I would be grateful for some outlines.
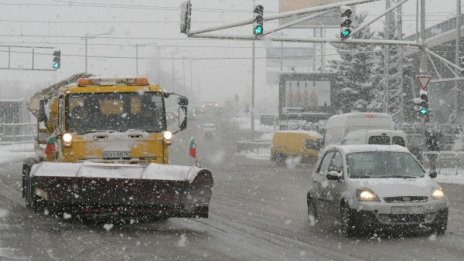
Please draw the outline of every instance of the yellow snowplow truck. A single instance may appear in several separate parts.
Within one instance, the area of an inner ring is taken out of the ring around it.
[[[173,134],[186,128],[187,124],[187,109],[188,101],[186,97],[166,92],[157,85],[149,84],[147,78],[98,78],[80,73],[35,94],[27,106],[37,119],[36,158],[25,160],[22,171],[22,187],[27,206],[36,210],[47,210],[52,213],[67,213],[85,218],[110,216],[123,217],[165,218],[172,217],[208,217],[209,204],[212,193],[213,179],[209,170],[192,166],[183,166],[169,165],[169,150]],[[176,95],[179,108],[179,122],[177,130],[173,133],[167,130],[165,100]]]

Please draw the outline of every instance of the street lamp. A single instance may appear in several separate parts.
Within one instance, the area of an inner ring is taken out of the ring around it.
[[[95,37],[111,34],[113,32],[113,28],[110,28],[110,30],[104,33],[102,33],[90,35],[88,33],[83,37],[85,40],[85,73],[87,73],[88,63],[88,39],[91,38],[97,38]]]

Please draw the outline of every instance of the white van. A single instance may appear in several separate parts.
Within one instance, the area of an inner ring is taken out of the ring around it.
[[[358,130],[350,132],[346,136],[341,143],[342,145],[357,144],[369,144],[390,145],[398,145],[406,147],[407,142],[406,133],[400,130]]]
[[[336,115],[333,116],[328,119],[326,125],[326,129],[324,137],[324,146],[335,144],[340,144],[348,133],[352,131],[364,129],[371,129],[394,130],[394,123],[391,115],[384,113],[373,113],[370,112],[366,113],[351,113]]]

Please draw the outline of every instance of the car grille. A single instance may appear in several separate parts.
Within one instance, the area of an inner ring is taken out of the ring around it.
[[[385,197],[384,200],[387,203],[402,203],[406,202],[409,203],[409,202],[413,203],[422,202],[426,202],[428,201],[428,197],[424,196],[402,196],[398,197]]]
[[[424,215],[422,214],[393,214],[389,215],[381,214],[380,216],[379,214],[379,219],[384,222],[391,223],[420,223],[424,222]]]

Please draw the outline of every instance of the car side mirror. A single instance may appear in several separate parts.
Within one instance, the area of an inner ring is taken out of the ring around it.
[[[432,178],[436,178],[437,176],[437,172],[435,171],[431,171],[429,174],[430,177]]]
[[[337,180],[337,181],[341,180],[343,176],[341,171],[339,172],[338,172],[335,170],[332,170],[328,171],[328,172],[326,176],[328,180]]]

